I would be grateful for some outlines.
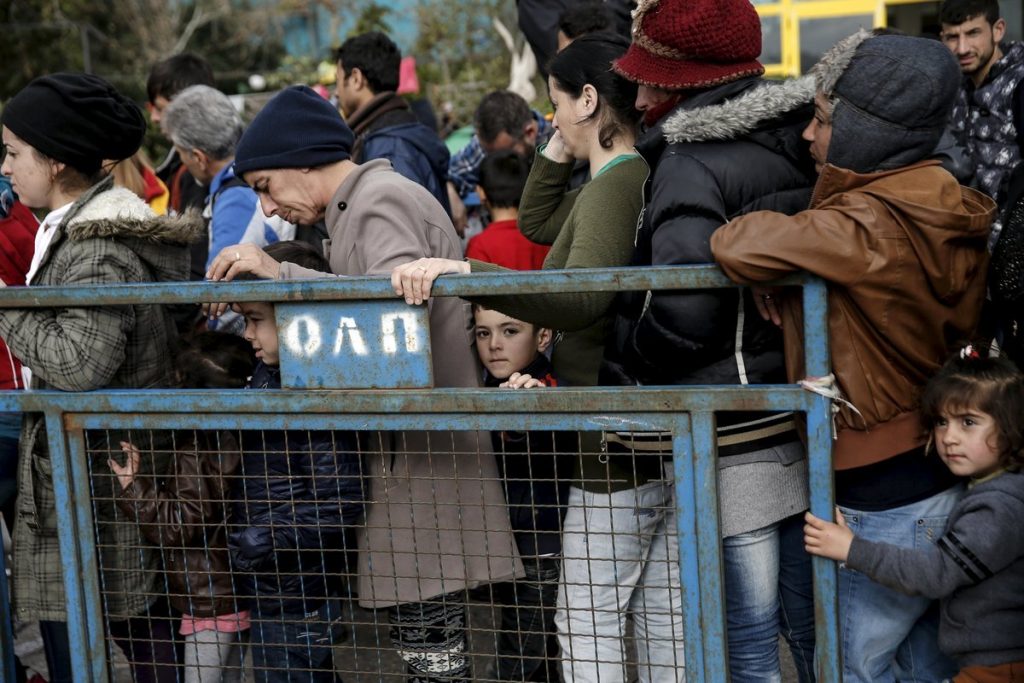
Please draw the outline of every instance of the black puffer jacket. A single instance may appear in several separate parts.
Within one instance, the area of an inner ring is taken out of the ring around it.
[[[688,98],[639,140],[637,148],[655,171],[649,186],[644,218],[638,234],[634,265],[677,265],[713,263],[709,242],[712,232],[732,218],[761,208],[793,213],[807,208],[814,179],[813,163],[800,136],[812,114],[813,80],[805,79],[776,84],[752,77],[696,94]],[[638,292],[625,293],[619,300],[614,340],[601,374],[603,384],[717,384],[785,382],[781,332],[760,317],[748,290],[721,290]]]
[[[345,527],[357,523],[362,513],[363,497],[360,461],[354,433],[334,431],[242,431],[240,479],[234,498],[234,530],[228,537],[234,571],[249,574],[254,585],[258,611],[261,615],[307,613],[318,608],[330,593],[325,576],[334,571],[343,558]],[[249,388],[281,388],[279,370],[260,363],[255,369]]]

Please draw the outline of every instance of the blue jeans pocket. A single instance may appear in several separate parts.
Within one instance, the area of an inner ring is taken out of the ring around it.
[[[916,525],[914,542],[916,548],[923,548],[929,543],[934,544],[942,535],[948,521],[948,515],[925,517],[917,519]]]

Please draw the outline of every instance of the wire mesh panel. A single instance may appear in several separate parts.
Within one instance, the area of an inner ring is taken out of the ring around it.
[[[451,680],[497,681],[560,680],[563,670],[579,680],[685,680],[685,638],[671,444],[667,453],[622,446],[611,433],[543,430],[437,431],[242,430],[205,427],[203,417],[190,416],[191,429],[134,430],[92,429],[85,432],[91,495],[90,504],[109,670],[113,678],[149,681],[348,681]],[[263,416],[263,424],[290,419]]]
[[[75,675],[82,680],[203,681],[560,680],[658,680],[718,681],[727,680],[715,410],[798,411],[809,414],[811,508],[824,517],[832,510],[827,401],[790,386],[499,391],[494,389],[189,391],[96,392],[91,394],[37,392],[15,399],[0,395],[0,408],[45,412]],[[602,289],[680,286],[679,269],[638,272],[509,275],[501,282],[530,292],[591,284]],[[819,680],[838,681],[833,566],[821,560],[815,564]],[[153,286],[77,292],[36,291],[28,305],[213,298],[191,284],[194,294]],[[809,371],[827,374],[823,286],[805,288]],[[387,282],[355,280],[302,289],[302,298],[390,298]],[[296,297],[285,283],[222,286],[224,295],[239,301]],[[459,292],[437,285],[438,294],[487,293],[498,283],[474,275]],[[719,273],[697,268],[685,280],[692,286],[729,286]]]

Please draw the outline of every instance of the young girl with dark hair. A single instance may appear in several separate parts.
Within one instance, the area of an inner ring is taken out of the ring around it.
[[[830,523],[806,513],[805,544],[810,553],[839,561],[892,589],[911,595],[940,599],[939,647],[962,667],[954,683],[1024,680],[1024,596],[1019,589],[1024,583],[1024,483],[1024,375],[1006,358],[982,358],[970,345],[941,369],[925,388],[920,413],[931,434],[929,446],[955,476],[968,478],[967,492],[951,511],[943,534],[934,542],[911,548],[859,538],[857,519],[846,520],[837,509],[837,523]]]
[[[127,458],[123,466],[112,458],[108,462],[122,489],[116,496],[120,509],[139,524],[145,538],[162,549],[171,605],[181,614],[180,634],[184,636],[184,683],[236,683],[241,680],[245,633],[250,625],[249,609],[238,602],[239,590],[232,575],[227,544],[228,501],[241,456],[237,435],[229,431],[180,431],[174,434],[174,456],[161,484],[151,477],[138,476],[142,459],[141,450],[127,440],[120,443]],[[217,332],[202,332],[190,339],[176,355],[176,386],[184,388],[244,389],[255,361],[250,344],[238,336]]]

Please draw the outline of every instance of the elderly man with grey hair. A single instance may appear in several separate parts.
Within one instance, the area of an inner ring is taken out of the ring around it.
[[[277,217],[266,217],[260,208],[255,192],[233,173],[233,164],[236,148],[244,129],[239,113],[226,95],[206,85],[195,85],[181,91],[165,108],[161,120],[162,131],[172,142],[183,163],[198,182],[209,188],[204,216],[208,221],[208,239],[202,258],[204,271],[210,264],[210,255],[216,255],[224,246],[246,243],[262,246],[282,240],[291,240],[295,234],[295,226]]]

